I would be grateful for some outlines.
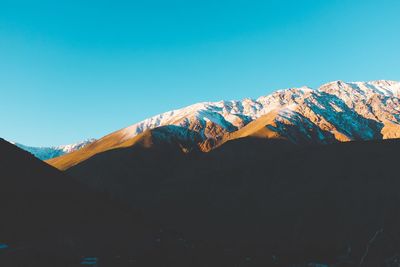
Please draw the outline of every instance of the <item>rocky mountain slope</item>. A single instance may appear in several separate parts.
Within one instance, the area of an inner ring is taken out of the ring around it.
[[[61,169],[66,169],[98,153],[119,147],[129,140],[133,139],[149,130],[164,126],[169,129],[169,135],[183,136],[187,139],[185,143],[191,143],[189,150],[198,149],[205,151],[209,151],[229,140],[250,135],[266,138],[277,138],[286,139],[294,143],[314,143],[325,144],[339,141],[372,140],[396,138],[400,138],[400,83],[393,81],[356,82],[350,83],[336,81],[324,85],[315,90],[307,87],[280,90],[270,95],[261,97],[255,100],[209,102],[196,104],[182,109],[166,112],[110,134],[102,138],[80,150],[48,161],[52,165]]]

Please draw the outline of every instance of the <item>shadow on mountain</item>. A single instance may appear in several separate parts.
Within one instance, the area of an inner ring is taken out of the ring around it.
[[[344,101],[335,95],[323,92],[320,92],[320,95],[315,96],[319,104],[317,105],[311,101],[307,101],[307,103],[312,110],[316,111],[317,114],[321,114],[327,121],[334,125],[337,130],[344,135],[352,137],[353,140],[371,140],[382,139],[382,135],[381,132],[384,126],[384,124],[378,121],[366,118],[357,113],[354,109],[349,108]],[[342,111],[340,112],[335,111],[338,107]]]
[[[281,135],[292,142],[296,144],[302,145],[309,144],[325,144],[337,142],[337,141],[332,133],[328,131],[322,129],[308,118],[301,114],[293,111],[290,115],[286,116],[284,114],[280,114],[281,117],[285,118],[286,122],[279,121],[275,121],[275,126],[267,126],[271,129],[277,132],[282,133]]]
[[[340,266],[379,266],[390,260],[394,261],[400,248],[400,211],[398,190],[400,182],[396,168],[400,140],[340,143],[327,145],[295,145],[283,140],[268,140],[256,138],[242,138],[230,141],[209,153],[183,153],[176,145],[169,142],[146,148],[139,146],[126,147],[101,153],[71,168],[66,172],[99,192],[108,192],[114,197],[143,212],[144,216],[159,223],[164,229],[179,232],[199,248],[196,252],[187,250],[181,255],[190,255],[193,260],[191,266],[230,266],[235,263],[244,266],[289,266],[314,262],[328,263]]]

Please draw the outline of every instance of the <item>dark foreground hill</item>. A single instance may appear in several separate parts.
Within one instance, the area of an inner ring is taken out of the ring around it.
[[[292,266],[296,264],[324,263],[339,266],[395,266],[400,252],[400,178],[398,166],[398,156],[400,149],[400,140],[344,143],[328,145],[294,145],[282,140],[270,140],[250,138],[231,141],[209,153],[184,153],[172,143],[158,144],[150,147],[134,146],[121,148],[100,153],[67,170],[68,174],[87,184],[98,192],[107,192],[116,198],[145,213],[146,217],[159,223],[163,228],[173,230],[186,237],[181,242],[191,242],[199,248],[194,255],[191,249],[183,250],[181,255],[191,257],[191,266]]]
[[[188,266],[188,259],[183,256],[177,257],[185,246],[179,240],[182,236],[164,230],[145,219],[142,214],[112,199],[104,193],[95,193],[79,182],[44,163],[28,153],[5,141],[0,138],[0,266],[5,267],[85,266],[89,265],[98,266],[161,266],[171,258],[179,258],[174,261],[183,266]],[[167,249],[160,245],[160,235],[167,236],[169,241],[162,240]]]

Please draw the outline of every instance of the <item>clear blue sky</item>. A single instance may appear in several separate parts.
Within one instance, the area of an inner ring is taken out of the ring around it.
[[[55,145],[74,142],[88,137],[98,137],[141,120],[152,115],[198,102],[238,99],[269,94],[275,89],[307,85],[314,87],[331,80],[343,80],[347,81],[385,79],[400,80],[400,0],[302,0],[240,1],[210,0],[126,1],[76,0],[42,1],[0,0],[0,137],[30,145]]]

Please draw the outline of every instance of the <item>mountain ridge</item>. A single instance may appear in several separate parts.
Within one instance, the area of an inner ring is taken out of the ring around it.
[[[154,128],[166,125],[175,124],[199,131],[204,137],[217,139],[221,135],[209,134],[206,124],[213,124],[218,127],[222,128],[224,132],[231,132],[241,128],[249,122],[276,109],[284,111],[296,111],[295,107],[301,104],[309,104],[314,103],[317,107],[322,105],[317,101],[323,101],[322,97],[331,97],[330,101],[335,102],[342,99],[344,103],[333,103],[332,109],[339,112],[345,103],[348,108],[358,108],[357,112],[362,113],[361,108],[356,105],[361,104],[365,98],[369,98],[375,95],[380,95],[388,98],[393,97],[398,99],[400,88],[400,82],[385,80],[379,80],[368,82],[352,82],[346,83],[342,81],[336,81],[324,84],[315,90],[305,86],[298,88],[291,88],[278,90],[268,95],[260,97],[254,100],[248,98],[241,101],[229,101],[207,102],[198,103],[181,109],[169,111],[152,117],[117,131],[122,133],[124,138],[128,139],[145,130]],[[307,99],[311,101],[304,103],[298,103]],[[304,107],[301,107],[300,113],[304,112]],[[371,103],[363,103],[369,105],[374,104],[371,99]],[[375,118],[370,114],[366,114],[370,118]],[[390,117],[388,114],[380,114],[385,116]],[[197,117],[198,121],[193,118]]]
[[[199,149],[207,152],[233,138],[240,138],[244,133],[243,128],[256,135],[255,130],[248,128],[257,125],[258,137],[267,138],[283,138],[295,143],[313,143],[326,144],[336,142],[400,138],[400,82],[384,80],[367,82],[350,82],[336,81],[325,84],[314,90],[308,87],[292,88],[279,90],[269,95],[260,97],[256,99],[247,99],[237,101],[202,102],[184,108],[163,113],[106,135],[85,148],[47,161],[54,166],[61,169],[66,169],[80,162],[72,158],[77,157],[86,159],[95,154],[118,147],[127,141],[147,131],[151,131],[159,127],[176,126],[182,131],[196,133],[197,140],[191,149]],[[63,166],[59,165],[60,161],[72,163]],[[180,135],[180,131],[171,131],[170,134]],[[90,151],[93,147],[102,148]],[[262,122],[267,116],[269,121]]]

